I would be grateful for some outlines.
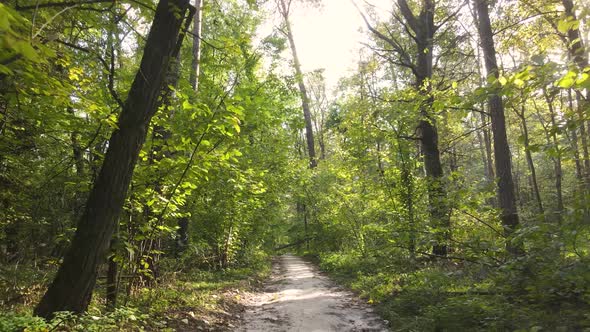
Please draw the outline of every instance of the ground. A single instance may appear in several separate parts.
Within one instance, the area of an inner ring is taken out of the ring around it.
[[[243,315],[243,325],[239,331],[303,331],[307,332],[316,331],[387,331],[386,325],[371,309],[368,305],[360,301],[351,293],[342,289],[336,285],[327,277],[323,275],[311,264],[298,257],[290,255],[284,255],[279,257],[273,267],[273,272],[272,276],[262,291],[253,294],[244,300],[247,307]]]

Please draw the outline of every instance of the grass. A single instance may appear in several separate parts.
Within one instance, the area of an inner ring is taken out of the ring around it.
[[[204,270],[194,269],[180,273],[168,273],[163,275],[155,287],[137,289],[126,303],[113,311],[107,311],[104,306],[103,285],[96,288],[91,306],[85,315],[77,316],[70,313],[60,313],[52,322],[46,322],[39,318],[32,316],[32,310],[45,289],[41,285],[48,283],[48,272],[36,269],[21,267],[12,270],[12,275],[6,277],[5,284],[12,294],[8,297],[17,299],[10,303],[0,302],[0,331],[152,331],[193,331],[198,329],[219,331],[232,330],[239,321],[239,312],[243,310],[240,301],[244,292],[256,288],[270,272],[270,260],[265,257],[250,266],[235,267],[222,270]]]
[[[547,267],[536,276],[523,276],[520,270],[513,267],[495,268],[483,267],[479,265],[444,261],[416,261],[378,257],[363,257],[354,253],[324,253],[305,256],[319,264],[320,268],[341,284],[347,287],[369,303],[373,304],[380,316],[387,321],[392,331],[590,331],[590,313],[588,302],[570,292],[566,294],[564,289],[543,288],[548,277],[540,273],[554,273],[554,268]],[[520,283],[528,285],[526,290],[517,290]],[[551,285],[566,284],[552,279]]]

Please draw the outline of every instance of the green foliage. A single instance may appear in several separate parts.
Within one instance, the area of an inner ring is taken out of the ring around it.
[[[34,8],[34,1],[0,3],[0,299],[0,330],[67,331],[169,330],[182,329],[184,320],[198,321],[194,312],[217,312],[241,294],[222,295],[229,289],[240,290],[269,273],[269,257],[277,247],[311,255],[322,268],[374,305],[395,331],[497,331],[582,330],[590,327],[589,210],[587,151],[589,68],[582,68],[573,53],[561,58],[576,42],[567,38],[585,25],[588,6],[578,1],[577,17],[554,15],[563,9],[552,3],[506,3],[492,16],[498,53],[503,66],[498,76],[481,77],[481,58],[465,24],[473,18],[455,1],[437,2],[434,14],[438,26],[432,49],[435,58],[431,76],[416,87],[415,37],[400,21],[400,12],[374,27],[397,42],[397,47],[380,39],[369,41],[372,48],[361,51],[357,71],[342,79],[331,97],[321,70],[302,75],[308,90],[319,159],[317,169],[309,170],[297,82],[281,57],[288,44],[280,31],[259,37],[264,16],[257,1],[236,0],[205,3],[198,92],[190,87],[193,55],[189,35],[182,46],[176,79],[168,85],[170,95],[151,122],[147,140],[143,145],[109,256],[117,267],[118,306],[105,311],[106,266],[98,271],[100,277],[90,311],[84,315],[61,313],[49,323],[29,314],[63,258],[81,215],[89,190],[100,169],[109,136],[117,128],[116,121],[135,71],[153,11],[146,4],[122,2]],[[507,240],[499,216],[487,100],[494,94],[503,99],[521,227]],[[421,142],[420,120],[436,125],[443,174],[436,184],[444,188],[449,227],[434,223]],[[449,255],[439,258],[431,250],[444,234],[448,234]],[[525,254],[511,258],[505,251],[508,240],[524,244]],[[420,2],[409,3],[416,14]]]

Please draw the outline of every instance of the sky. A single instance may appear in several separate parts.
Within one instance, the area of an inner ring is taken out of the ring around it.
[[[322,5],[319,9],[310,6],[296,5],[292,8],[291,18],[292,28],[303,72],[308,72],[321,68],[325,69],[324,75],[326,79],[327,88],[332,91],[340,78],[350,75],[359,59],[359,50],[362,46],[360,42],[369,40],[364,21],[350,0],[322,0]],[[369,2],[386,13],[391,6],[391,0],[370,0]],[[290,51],[283,56],[291,57]]]

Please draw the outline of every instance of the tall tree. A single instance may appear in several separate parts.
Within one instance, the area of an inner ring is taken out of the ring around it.
[[[306,137],[309,160],[309,167],[313,169],[317,166],[313,128],[311,110],[309,100],[309,96],[305,84],[301,67],[300,61],[298,56],[291,25],[290,18],[290,12],[292,0],[278,0],[278,5],[279,11],[284,20],[285,28],[284,32],[288,39],[293,58],[295,72],[296,76],[295,78],[298,85],[301,96],[302,106],[304,116]]]
[[[414,86],[423,100],[419,100],[421,118],[418,125],[420,136],[421,149],[424,157],[424,164],[428,181],[428,190],[431,222],[436,234],[433,249],[434,255],[446,256],[448,251],[448,244],[450,236],[450,222],[446,191],[443,176],[443,169],[440,156],[438,133],[435,118],[432,113],[432,105],[434,101],[432,94],[433,54],[433,45],[435,33],[442,25],[435,25],[434,19],[435,7],[435,0],[424,0],[420,2],[419,14],[415,15],[406,0],[398,0],[397,3],[403,18],[397,18],[399,22],[410,35],[416,46],[416,54],[410,55],[406,50],[393,36],[387,36],[371,25],[364,15],[363,17],[369,29],[372,33],[391,47],[400,59],[399,64],[410,69],[415,77]]]
[[[139,70],[135,77],[118,120],[118,128],[112,133],[100,173],[95,181],[86,204],[85,212],[80,220],[71,246],[52,283],[35,310],[35,314],[49,319],[56,311],[71,311],[81,313],[87,309],[96,282],[98,266],[103,262],[123,205],[140,149],[145,140],[151,119],[157,110],[158,100],[164,79],[168,70],[168,64],[178,50],[180,41],[179,32],[189,6],[188,0],[161,0],[157,6],[152,26],[145,47]]]
[[[496,174],[498,181],[497,193],[502,223],[505,235],[509,238],[506,244],[507,251],[513,254],[518,254],[521,250],[521,246],[517,244],[512,244],[510,238],[519,224],[519,217],[517,211],[512,170],[511,156],[506,131],[506,126],[503,101],[497,91],[493,91],[488,97],[488,105],[491,118],[494,147],[495,164]],[[494,43],[489,14],[487,0],[474,0],[478,19],[478,30],[486,68],[488,76],[499,78],[499,72],[496,57],[496,51]]]
[[[568,49],[568,53],[571,59],[578,68],[581,73],[589,66],[588,54],[582,36],[579,29],[579,23],[577,24],[572,24],[570,28],[567,29],[567,41],[566,45]],[[589,123],[585,120],[584,111],[590,103],[588,100],[583,98],[578,94],[577,97],[578,102],[577,109],[580,123],[580,127],[582,142],[584,164],[585,172],[584,176],[586,187],[590,189],[590,160],[588,144],[587,132],[590,128],[586,126]],[[577,22],[578,19],[575,10],[573,0],[561,0],[565,10],[566,21]]]
[[[193,90],[197,92],[200,72],[201,41],[202,27],[202,14],[203,10],[204,0],[195,0],[195,12],[192,33],[193,40],[192,55],[192,68],[190,76],[190,82]]]

